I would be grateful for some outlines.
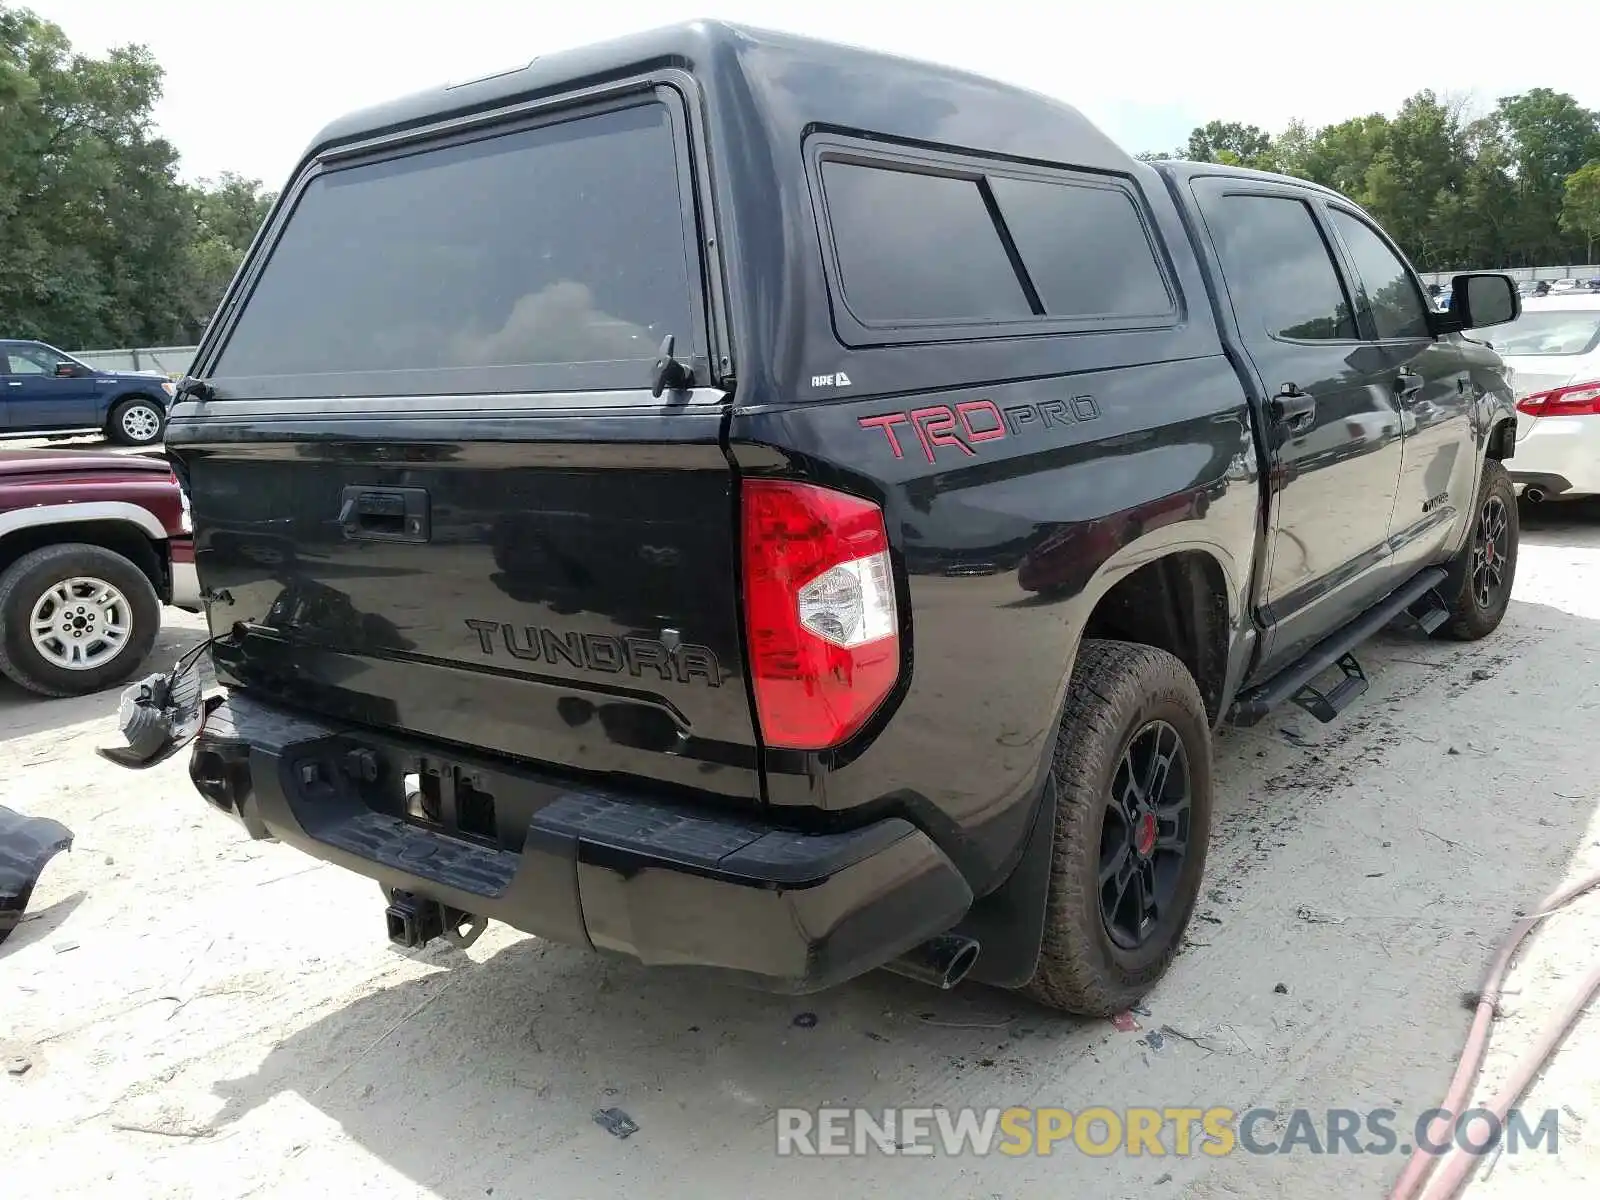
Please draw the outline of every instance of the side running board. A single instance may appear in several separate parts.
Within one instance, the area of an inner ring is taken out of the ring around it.
[[[1321,642],[1269,680],[1239,694],[1228,713],[1231,723],[1247,727],[1260,721],[1273,707],[1291,700],[1320,721],[1329,722],[1368,688],[1367,680],[1352,651],[1404,612],[1425,632],[1432,632],[1447,619],[1447,609],[1435,590],[1447,578],[1444,568],[1430,568]],[[1336,686],[1324,693],[1311,684],[1318,675],[1337,664],[1344,676]]]

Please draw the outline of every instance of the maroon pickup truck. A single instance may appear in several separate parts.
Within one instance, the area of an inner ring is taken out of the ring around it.
[[[148,655],[160,628],[163,603],[197,612],[200,608],[188,504],[169,463],[159,456],[43,449],[0,451],[0,672],[24,688],[46,696],[80,695],[110,687],[130,679]]]

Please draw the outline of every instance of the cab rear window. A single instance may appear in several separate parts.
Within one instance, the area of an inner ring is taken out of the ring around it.
[[[682,353],[694,343],[695,282],[691,272],[672,117],[661,103],[649,103],[321,172],[304,188],[210,373],[222,395],[376,396],[495,390],[562,390],[639,388],[649,385],[649,368],[665,335],[674,334]]]

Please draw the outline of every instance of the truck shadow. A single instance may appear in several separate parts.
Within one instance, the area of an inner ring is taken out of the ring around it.
[[[28,945],[45,939],[66,922],[88,896],[86,892],[78,890],[46,907],[25,912],[16,928],[0,945],[0,960]]]
[[[277,1042],[250,1074],[209,1084],[222,1106],[215,1127],[242,1122],[285,1092],[299,1095],[365,1150],[444,1200],[499,1196],[591,1196],[596,1178],[639,1169],[639,1152],[667,1169],[714,1158],[718,1193],[811,1195],[818,1180],[809,1171],[773,1172],[777,1107],[1146,1103],[1148,1090],[1206,1075],[1206,1104],[1259,1095],[1304,1048],[1285,1027],[1324,1028],[1353,1083],[1332,1102],[1428,1109],[1442,1092],[1469,1021],[1456,996],[1474,981],[1513,914],[1554,887],[1589,834],[1597,794],[1591,780],[1542,775],[1541,817],[1506,833],[1505,797],[1528,772],[1529,749],[1495,713],[1522,708],[1499,675],[1538,639],[1573,636],[1570,615],[1519,601],[1496,639],[1465,645],[1388,632],[1364,652],[1374,691],[1331,726],[1286,707],[1252,730],[1227,730],[1216,743],[1219,805],[1205,890],[1183,954],[1131,1030],[1047,1013],[1015,995],[974,986],[943,994],[879,972],[819,996],[781,997],[747,992],[523,938],[476,963],[455,950],[422,951],[422,961],[443,969],[366,995]],[[1118,1182],[1152,1184],[1253,1165],[1119,1159]],[[1061,1164],[963,1160],[987,1185],[1060,1178]],[[1435,1017],[1395,1024],[1393,1007],[1351,1003],[1350,993],[1399,996]],[[592,1120],[595,1109],[622,1108],[640,1129],[624,1147]],[[1400,1162],[1375,1158],[1359,1167],[1375,1188]],[[1149,1034],[1210,1019],[1205,1047],[1186,1034]],[[1427,806],[1392,801],[1437,779]],[[1427,1094],[1391,1092],[1408,1070]],[[867,1171],[892,1169],[878,1160],[852,1164]],[[1186,1091],[1167,1102],[1202,1103]],[[1587,621],[1579,636],[1600,647]],[[1434,720],[1418,721],[1426,697]]]
[[[0,676],[0,740],[44,733],[115,715],[123,684],[83,696],[45,699]],[[169,624],[163,626],[151,654],[134,678],[169,667],[175,659],[201,642],[205,636],[205,629]],[[175,610],[163,609],[164,618],[170,617]]]

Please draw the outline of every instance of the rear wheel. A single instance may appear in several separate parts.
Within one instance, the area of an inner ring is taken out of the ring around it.
[[[1514,485],[1500,461],[1486,460],[1476,502],[1471,535],[1454,562],[1442,590],[1450,613],[1450,619],[1439,632],[1456,640],[1476,640],[1493,632],[1503,619],[1510,600],[1518,555],[1519,525]]]
[[[100,546],[66,543],[41,548],[23,556],[0,576],[0,672],[23,687],[40,694],[54,697],[92,693],[125,681],[135,673],[152,648],[160,626],[160,604],[148,577],[129,560]]]
[[[133,397],[122,402],[112,411],[108,424],[108,433],[112,439],[124,445],[143,446],[154,444],[160,440],[165,426],[166,416],[163,406],[156,401],[146,397]]]
[[[1210,722],[1195,682],[1179,660],[1164,651],[1128,642],[1084,641],[1074,669],[1054,755],[1057,811],[1052,870],[1040,962],[1025,992],[1050,1007],[1085,1015],[1110,1016],[1138,1003],[1170,967],[1192,913],[1203,874],[1212,809]]]

